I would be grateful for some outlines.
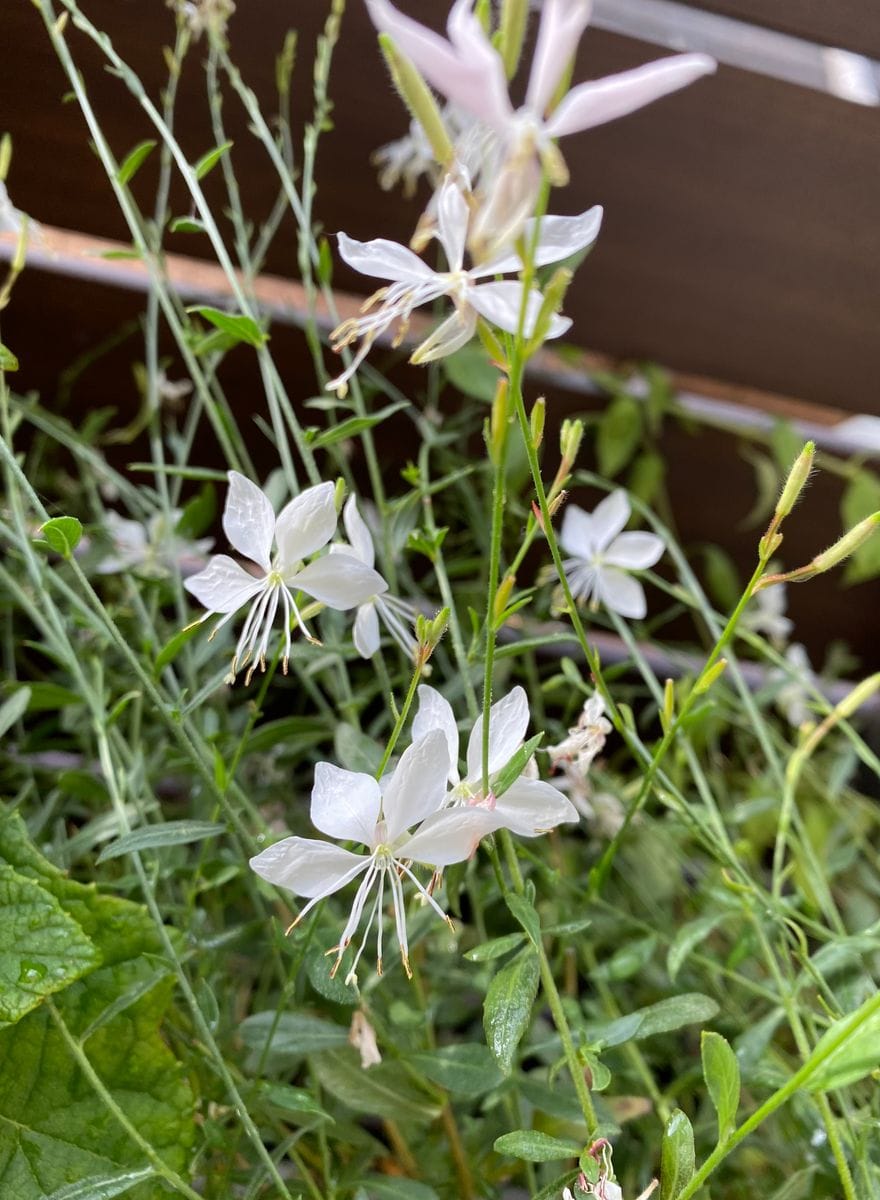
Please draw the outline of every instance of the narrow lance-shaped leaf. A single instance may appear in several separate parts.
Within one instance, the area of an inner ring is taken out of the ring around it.
[[[490,984],[484,1004],[484,1027],[489,1047],[502,1069],[507,1073],[511,1070],[519,1043],[529,1028],[532,1017],[532,1009],[539,985],[539,968],[537,958],[530,947],[501,969]]]
[[[735,1053],[724,1037],[716,1032],[703,1031],[701,1042],[701,1053],[704,1078],[718,1116],[718,1141],[722,1142],[733,1132],[740,1094],[740,1071]]]
[[[695,1171],[695,1153],[693,1129],[687,1116],[680,1110],[675,1110],[670,1117],[664,1132],[661,1150],[661,1184],[659,1200],[674,1200],[691,1179]]]

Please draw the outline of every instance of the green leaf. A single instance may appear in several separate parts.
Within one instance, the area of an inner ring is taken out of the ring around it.
[[[348,1029],[340,1025],[308,1013],[294,1012],[277,1012],[270,1010],[251,1015],[240,1024],[239,1032],[245,1046],[253,1053],[255,1061],[265,1060],[278,1068],[295,1062],[311,1054],[344,1046],[348,1044]]]
[[[652,504],[665,478],[666,472],[666,466],[665,461],[661,455],[653,451],[646,451],[637,456],[632,463],[627,480],[627,490],[648,505]]]
[[[478,343],[472,343],[444,358],[441,365],[448,382],[464,395],[488,403],[493,401],[499,378],[499,371],[489,361],[483,348]]]
[[[372,739],[348,723],[340,723],[336,728],[334,738],[335,759],[347,770],[369,774],[374,774],[380,764],[382,756],[382,748]]]
[[[833,1042],[839,1038],[842,1030],[851,1022],[856,1014],[864,1010],[867,1016],[841,1045],[818,1067],[806,1084],[807,1090],[812,1092],[829,1090],[846,1086],[863,1078],[880,1067],[880,1011],[869,1012],[871,1007],[876,1005],[876,995],[871,995],[858,1009],[834,1022],[826,1031],[813,1050],[811,1059],[821,1056]]]
[[[735,1120],[740,1098],[740,1071],[735,1053],[724,1037],[716,1032],[703,1031],[701,1039],[701,1051],[703,1074],[712,1102],[718,1117],[718,1143],[725,1141],[735,1128]]]
[[[206,305],[189,307],[186,312],[198,314],[218,330],[232,338],[234,342],[244,342],[256,348],[263,346],[269,338],[251,317],[241,314],[231,314]]]
[[[132,179],[157,144],[156,140],[146,140],[139,143],[131,150],[117,170],[117,181],[124,185]]]
[[[533,906],[522,896],[512,893],[507,893],[504,898],[513,916],[523,928],[535,949],[540,949],[541,943],[541,931],[539,915]]]
[[[488,1046],[502,1070],[508,1074],[512,1069],[518,1045],[531,1024],[533,1006],[539,983],[539,969],[537,957],[528,947],[497,973],[490,984],[484,1004],[483,1020]]]
[[[500,797],[518,780],[534,752],[538,747],[543,739],[543,733],[538,733],[524,743],[505,766],[497,773],[492,782],[492,789],[496,797]]]
[[[417,1180],[396,1177],[389,1175],[370,1175],[352,1184],[351,1188],[363,1189],[370,1198],[378,1200],[437,1200],[438,1193],[428,1185]]]
[[[530,1162],[549,1162],[580,1156],[583,1147],[577,1143],[562,1140],[534,1130],[517,1130],[501,1136],[494,1141],[494,1148],[496,1152]]]
[[[655,1003],[591,1030],[591,1035],[606,1045],[616,1045],[629,1040],[638,1040],[675,1030],[689,1024],[704,1023],[713,1019],[719,1011],[719,1005],[712,999],[699,993],[687,993]]]
[[[176,820],[137,829],[120,837],[105,847],[97,859],[97,864],[127,854],[146,850],[186,844],[216,836],[226,831],[226,827],[223,823],[186,820]]]
[[[259,1094],[267,1104],[308,1120],[315,1117],[332,1122],[333,1118],[321,1107],[310,1093],[304,1089],[285,1084],[272,1082],[261,1082]]]
[[[596,452],[600,475],[611,479],[630,462],[641,440],[643,413],[640,402],[628,394],[620,394],[613,399],[600,420],[596,442]]]
[[[175,660],[183,648],[200,630],[201,622],[196,622],[172,636],[158,654],[154,663],[154,672],[158,674]]]
[[[200,180],[206,176],[227,152],[231,149],[234,143],[231,141],[226,141],[225,143],[206,152],[193,166],[193,170],[196,176],[196,178]]]
[[[163,944],[145,908],[66,878],[33,848],[19,815],[0,808],[0,860],[47,891],[96,947],[102,964],[52,998],[60,1018],[74,1039],[81,1040],[92,1067],[117,1106],[174,1171],[186,1172],[195,1135],[192,1092],[160,1029],[175,984],[168,970],[156,973],[164,957]],[[72,1056],[65,1038],[44,1004],[0,1033],[0,1196],[24,1200],[43,1200],[75,1182],[112,1180],[124,1173],[146,1171],[143,1155],[92,1088]],[[158,1200],[167,1193],[164,1186],[133,1182],[130,1200]],[[123,1010],[114,1009],[121,995],[134,995]],[[137,984],[149,980],[155,985],[138,993]]]
[[[675,980],[676,976],[692,950],[702,943],[711,932],[724,920],[725,914],[715,913],[698,918],[683,925],[678,931],[669,948],[667,955],[667,970],[671,981]]]
[[[349,1108],[356,1112],[411,1123],[429,1123],[440,1115],[440,1106],[430,1101],[421,1090],[415,1088],[401,1066],[395,1062],[383,1062],[365,1071],[360,1064],[360,1057],[352,1047],[315,1055],[311,1060],[313,1069],[322,1087]]]
[[[499,1086],[504,1078],[487,1047],[477,1043],[460,1043],[447,1046],[435,1052],[414,1054],[409,1060],[412,1066],[434,1083],[459,1096],[474,1099]]]
[[[185,506],[177,523],[175,531],[180,537],[187,539],[194,539],[199,537],[207,531],[214,521],[216,513],[216,491],[211,483],[205,483],[196,495]]]
[[[0,371],[15,372],[19,370],[19,362],[16,356],[4,345],[0,342]]]
[[[66,558],[70,557],[81,539],[83,530],[82,524],[76,517],[62,516],[50,519],[42,525],[40,532],[52,550]]]
[[[17,723],[27,709],[32,695],[31,689],[26,686],[20,686],[11,697],[0,706],[0,737],[4,737],[9,730]]]
[[[101,956],[80,927],[62,908],[55,897],[35,880],[19,874],[5,862],[0,867],[0,1024],[7,1025],[17,1022],[47,996],[60,991],[98,965]]]
[[[488,941],[466,952],[464,957],[473,962],[489,961],[505,955],[509,951],[522,945],[524,939],[521,933],[511,933]]]
[[[73,1184],[62,1186],[44,1200],[110,1200],[128,1191],[137,1184],[155,1177],[156,1173],[152,1165],[146,1167],[116,1172],[111,1175],[93,1176]]]
[[[661,1149],[661,1183],[659,1200],[674,1200],[693,1177],[695,1170],[695,1154],[693,1129],[686,1115],[680,1110],[675,1110],[670,1117],[664,1132]]]
[[[174,218],[169,222],[169,233],[206,233],[206,228],[203,222],[196,218],[189,216]]]
[[[378,412],[369,416],[360,416],[352,417],[335,424],[331,428],[311,434],[307,439],[313,449],[325,449],[340,442],[351,438],[379,424],[395,413],[411,406],[407,401],[400,401],[387,406]]]

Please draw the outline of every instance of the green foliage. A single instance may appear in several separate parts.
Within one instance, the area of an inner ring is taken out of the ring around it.
[[[50,519],[43,524],[39,531],[52,550],[66,558],[70,557],[81,539],[83,530],[81,522],[75,517],[62,516]]]
[[[695,1170],[695,1150],[693,1129],[686,1115],[680,1110],[676,1110],[671,1116],[665,1126],[661,1148],[660,1200],[675,1200],[685,1186],[693,1177]]]
[[[736,1056],[727,1041],[720,1034],[704,1030],[701,1041],[701,1050],[703,1073],[707,1088],[718,1117],[718,1141],[723,1142],[733,1130],[740,1097],[740,1073]]]
[[[488,1046],[504,1073],[511,1072],[519,1044],[531,1024],[533,1005],[539,982],[539,965],[533,950],[525,949],[497,972],[490,985],[485,998],[483,1020]]]

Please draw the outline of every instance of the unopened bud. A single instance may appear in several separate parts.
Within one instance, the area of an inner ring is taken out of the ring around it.
[[[477,323],[477,330],[478,336],[492,363],[505,372],[507,368],[506,351],[494,333],[484,320],[479,319]]]
[[[717,679],[721,676],[727,667],[729,661],[725,658],[721,658],[709,669],[697,683],[694,690],[696,695],[702,694],[709,690]]]
[[[394,85],[412,116],[424,131],[436,160],[442,167],[449,167],[454,159],[454,150],[435,99],[417,68],[406,57],[400,53],[389,35],[380,32],[378,42],[391,74]]]
[[[509,600],[515,582],[515,576],[509,573],[501,582],[495,595],[493,606],[493,615],[496,629],[501,622]]]
[[[663,696],[663,703],[660,715],[661,725],[663,729],[664,733],[668,733],[674,721],[675,700],[674,683],[671,678],[667,678],[665,682]]]
[[[537,316],[532,334],[525,348],[525,355],[529,356],[542,346],[547,337],[552,317],[561,309],[567,289],[573,277],[573,272],[565,267],[559,267],[552,275],[544,290],[542,302]]]
[[[835,566],[853,554],[875,531],[880,520],[880,511],[864,519],[829,548],[815,557],[812,564],[812,573],[816,574],[824,572]]]
[[[416,659],[418,666],[424,666],[428,661],[447,628],[450,612],[449,608],[445,607],[433,618],[427,618],[422,614],[418,614],[415,625],[415,631],[417,643]]]
[[[536,401],[531,411],[530,418],[530,428],[532,444],[535,449],[538,449],[542,443],[546,412],[546,402],[544,397],[539,397]]]
[[[803,489],[808,481],[812,468],[815,454],[815,443],[809,440],[806,444],[790,470],[789,474],[775,509],[775,517],[777,521],[788,515],[792,510]]]
[[[516,72],[522,48],[528,12],[528,0],[503,0],[501,12],[499,34],[499,49],[508,79],[512,79]]]
[[[334,503],[337,514],[341,511],[344,503],[346,492],[346,485],[345,481],[342,477],[338,477],[335,484],[334,495]]]
[[[503,377],[498,380],[491,412],[489,431],[489,450],[493,463],[497,463],[501,460],[506,440],[509,423],[508,392],[508,380]]]
[[[582,420],[565,418],[562,423],[560,435],[560,450],[565,473],[567,473],[575,463],[584,434],[584,424]]]
[[[4,182],[8,175],[12,153],[12,141],[9,133],[4,133],[0,141],[0,183]]]

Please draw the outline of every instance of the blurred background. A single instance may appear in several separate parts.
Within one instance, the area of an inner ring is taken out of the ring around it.
[[[582,352],[549,360],[528,384],[531,398],[545,392],[552,424],[575,412],[603,413],[614,396],[666,388],[679,407],[657,433],[678,532],[697,563],[705,543],[719,545],[744,576],[751,571],[760,524],[760,489],[807,434],[850,457],[847,468],[823,471],[786,528],[784,565],[799,566],[841,532],[841,516],[880,507],[876,421],[843,424],[852,416],[880,417],[880,153],[880,11],[873,0],[699,0],[596,0],[594,23],[582,41],[574,79],[595,77],[643,63],[675,49],[705,49],[720,59],[719,73],[618,122],[566,139],[571,185],[553,196],[553,212],[576,213],[596,203],[606,207],[602,234],[568,294],[565,310],[575,323],[566,340]],[[139,319],[144,294],[114,282],[84,241],[74,253],[26,271],[3,318],[3,334],[22,364],[14,385],[69,415],[112,404],[123,423],[141,404],[132,368],[142,356]],[[128,244],[130,239],[75,102],[65,102],[66,84],[37,13],[26,0],[5,0],[0,23],[5,62],[0,82],[0,130],[12,134],[14,153],[8,186],[13,203],[43,225]],[[348,0],[332,74],[333,127],[320,141],[315,212],[324,232],[408,240],[426,198],[381,191],[370,155],[378,146],[406,133],[408,120],[388,80],[362,0]],[[276,59],[289,27],[299,30],[293,96],[296,133],[312,115],[312,53],[329,11],[325,0],[239,0],[229,30],[233,57],[268,114],[274,110]],[[819,665],[835,639],[845,639],[865,668],[880,666],[877,628],[879,547],[849,569],[789,595],[798,633]],[[174,16],[162,0],[83,0],[82,6],[158,99],[167,73],[162,51],[174,38]],[[119,159],[153,131],[134,99],[72,24],[67,35],[110,144]],[[277,179],[233,94],[222,108],[246,210],[257,224],[267,218],[277,198]],[[182,79],[177,134],[192,162],[213,146],[200,43]],[[316,393],[313,366],[297,323],[297,293],[291,289],[284,322],[273,327],[273,349],[291,396],[303,400]],[[259,409],[263,394],[249,355],[235,351],[223,368],[226,390],[240,415]],[[296,230],[288,217],[268,256],[265,272],[289,282],[297,277]],[[416,436],[404,418],[382,454],[390,480],[413,453]],[[167,248],[191,261],[211,256],[204,235],[169,234]],[[447,9],[435,0],[401,0],[401,7],[421,21],[438,24]],[[370,286],[336,262],[332,284],[343,293],[365,293]],[[133,184],[143,207],[151,207],[156,165],[148,161]],[[394,379],[412,397],[420,386],[419,373],[394,365]],[[185,217],[190,203],[181,186],[172,195],[172,213]],[[205,180],[209,196],[222,208],[220,173]],[[378,349],[373,361],[384,369],[403,356]],[[594,444],[586,442],[583,466],[596,469]],[[659,364],[664,373],[644,375],[644,364]],[[124,446],[119,463],[141,456]],[[624,484],[633,463],[617,468]],[[205,466],[218,456],[204,447]]]

